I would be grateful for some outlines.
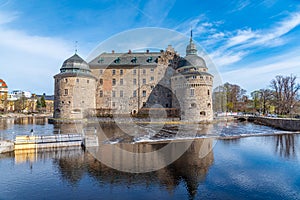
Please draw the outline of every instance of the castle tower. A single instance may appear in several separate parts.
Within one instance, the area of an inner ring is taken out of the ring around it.
[[[75,53],[73,56],[65,60],[60,70],[60,73],[54,76],[55,81],[54,110],[54,118],[59,119],[80,119],[85,118],[89,115],[93,113],[96,107],[95,99],[96,87],[96,78],[92,75],[88,63]]]
[[[184,120],[197,122],[204,121],[209,121],[213,120],[212,99],[212,95],[213,77],[209,72],[204,59],[197,55],[197,50],[196,46],[193,41],[191,31],[191,36],[190,41],[186,49],[186,56],[179,61],[179,64],[174,75],[171,79],[171,85],[173,92],[173,106],[179,109],[181,114],[181,119]]]

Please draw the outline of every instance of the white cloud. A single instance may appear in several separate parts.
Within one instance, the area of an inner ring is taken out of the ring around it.
[[[292,51],[284,55],[269,58],[255,62],[248,64],[250,65],[243,66],[243,68],[222,73],[222,77],[225,82],[227,81],[241,84],[243,87],[248,89],[248,93],[254,90],[263,88],[268,87],[269,82],[277,75],[281,74],[282,75],[288,75],[293,74],[299,77],[300,73],[300,66],[299,62],[300,58],[300,50],[292,50]]]
[[[250,54],[254,51],[252,47],[259,48],[257,47],[266,48],[275,47],[280,46],[286,44],[289,40],[283,36],[291,31],[295,28],[300,24],[300,13],[296,12],[289,15],[288,17],[277,23],[268,29],[263,29],[253,30],[250,28],[240,29],[229,32],[217,32],[208,37],[208,40],[201,42],[205,47],[214,49],[212,54],[211,52],[211,57],[218,67],[222,67],[230,65],[238,62],[242,60],[245,56]],[[203,28],[202,26],[199,28]]]
[[[0,12],[0,25],[6,24],[11,22],[17,19],[18,17],[18,13],[16,12],[12,13],[4,12]]]
[[[234,6],[235,4],[235,8],[228,13],[240,11],[244,9],[246,7],[251,3],[249,0],[242,0],[236,3],[237,2],[233,2]]]
[[[242,52],[242,51],[236,53],[231,51],[225,51],[227,52],[219,51],[214,51],[214,52],[209,54],[209,55],[212,60],[216,65],[217,66],[224,66],[232,64],[237,62],[241,60],[246,54],[246,52]]]
[[[53,93],[53,75],[58,72],[63,61],[72,54],[73,45],[62,39],[35,35],[31,35],[23,31],[7,28],[6,24],[12,22],[17,19],[17,16],[14,12],[13,14],[0,12],[0,18],[2,23],[0,23],[0,53],[2,58],[0,61],[1,72],[0,77],[8,82],[9,90],[18,89],[30,90],[39,93],[45,92],[49,94]],[[1,18],[5,16],[8,18]]]
[[[286,34],[292,30],[300,24],[300,13],[294,13],[284,20],[280,22],[274,27],[269,30],[265,31],[261,31],[263,32],[258,36],[256,41],[254,41],[252,45],[264,44],[267,43],[272,40],[280,37]]]
[[[227,48],[238,45],[243,44],[247,42],[251,39],[256,37],[257,36],[256,33],[254,33],[251,29],[248,29],[244,30],[237,30],[237,34],[234,36],[230,38],[229,39],[227,44],[226,45]]]

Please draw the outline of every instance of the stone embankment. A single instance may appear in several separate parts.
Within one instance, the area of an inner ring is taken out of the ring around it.
[[[269,126],[280,129],[290,131],[300,131],[300,119],[286,118],[280,118],[264,117],[260,117],[254,116],[252,117],[248,117],[248,121],[263,125]]]

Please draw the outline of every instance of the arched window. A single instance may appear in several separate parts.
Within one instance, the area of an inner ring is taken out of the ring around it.
[[[210,102],[209,104],[208,102],[207,107],[210,108],[211,106]]]
[[[205,111],[201,111],[200,114],[201,116],[205,116],[206,115]]]

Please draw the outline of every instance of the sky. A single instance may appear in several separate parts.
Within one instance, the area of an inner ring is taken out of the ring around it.
[[[123,52],[130,48],[136,50],[148,48],[153,49],[165,49],[170,43],[181,56],[185,56],[185,47],[188,43],[191,27],[193,31],[193,38],[199,49],[199,54],[205,58],[210,71],[224,83],[228,82],[239,85],[249,93],[255,90],[269,87],[271,80],[277,75],[287,76],[292,74],[300,77],[300,0],[239,0],[233,1],[229,0],[221,1],[213,0],[207,1],[201,0],[179,1],[171,0],[127,1],[95,0],[76,1],[66,0],[25,0],[0,0],[0,78],[6,81],[10,91],[18,89],[38,94],[53,94],[54,86],[53,76],[58,73],[63,61],[74,54],[76,48],[80,56],[88,61],[95,55],[104,51],[109,52],[113,49],[117,52]],[[74,41],[78,41],[77,46]]]

